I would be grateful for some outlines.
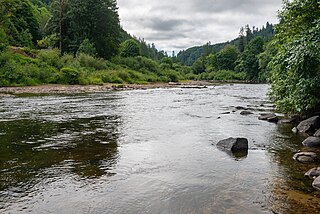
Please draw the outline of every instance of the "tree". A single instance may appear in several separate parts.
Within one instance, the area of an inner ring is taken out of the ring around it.
[[[94,44],[99,57],[109,58],[118,53],[121,38],[120,25],[116,1],[114,0],[59,0],[60,4],[53,16],[51,23],[51,33],[57,33],[60,37],[61,44],[59,45],[63,52],[71,52],[75,54],[84,40],[89,39]]]
[[[192,66],[193,73],[196,74],[200,74],[204,72],[205,72],[206,67],[205,66],[205,61],[204,57],[201,57],[197,59]]]
[[[89,39],[85,39],[81,44],[77,52],[77,55],[82,54],[80,53],[86,54],[92,56],[96,56],[97,53],[93,43],[90,42]]]
[[[122,43],[121,42],[120,49],[120,56],[125,57],[135,57],[140,55],[140,47],[138,43],[138,42],[133,39],[129,39]]]
[[[239,53],[236,47],[232,45],[226,45],[221,51],[217,53],[216,57],[217,63],[217,68],[220,70],[232,70],[232,72],[235,68],[236,64],[235,64],[238,57]]]
[[[41,38],[39,27],[39,20],[38,22],[39,17],[37,17],[38,8],[33,5],[29,0],[2,0],[1,3],[2,7],[0,7],[0,26],[5,32],[7,36],[8,40],[11,45],[24,46],[28,46],[30,47],[36,44],[37,40]]]
[[[272,70],[271,74],[272,88],[270,95],[275,102],[277,108],[282,111],[288,113],[298,113],[303,114],[317,109],[320,105],[320,99],[319,95],[320,87],[320,7],[318,0],[296,0],[292,1],[284,1],[283,10],[279,12],[280,22],[276,29],[277,34],[273,42],[276,48],[277,53],[269,64]]]

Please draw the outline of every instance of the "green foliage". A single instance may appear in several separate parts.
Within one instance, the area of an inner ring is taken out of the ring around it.
[[[200,57],[202,58],[197,59],[193,65],[192,64],[192,69],[194,74],[200,74],[204,72],[205,72],[206,67],[205,66],[205,61],[204,57]]]
[[[77,55],[82,54],[80,53],[86,54],[92,56],[96,56],[97,52],[95,47],[94,44],[89,41],[89,39],[85,39],[80,45],[78,51],[77,50]]]
[[[217,53],[216,58],[217,64],[217,68],[220,70],[234,70],[239,53],[236,47],[231,45],[226,45],[221,51]]]
[[[130,39],[120,44],[120,56],[123,57],[135,57],[140,55],[140,48],[139,43],[132,39]]]
[[[41,39],[42,40],[37,40],[37,44],[39,48],[47,49],[49,48],[53,48],[55,45],[59,40],[56,34],[52,34],[47,36],[46,36]]]
[[[84,40],[87,39],[94,44],[99,57],[109,58],[117,54],[120,42],[120,26],[117,8],[116,0],[68,0],[62,5],[58,5],[54,10],[53,16],[50,22],[50,28],[51,33],[57,33],[60,37],[62,52],[71,52],[75,54]]]
[[[60,80],[58,81],[65,84],[69,84],[73,85],[81,83],[80,82],[79,80],[80,76],[80,72],[74,69],[70,68],[62,68],[61,70],[62,76]]]
[[[280,23],[277,29],[278,33],[274,41],[277,48],[277,53],[269,64],[272,71],[270,79],[272,83],[271,97],[275,102],[278,109],[284,112],[291,113],[298,113],[302,114],[314,110],[320,106],[320,98],[319,96],[320,86],[320,12],[319,3],[315,0],[295,0],[292,2],[284,2],[284,8],[280,13]]]
[[[262,37],[257,37],[252,40],[249,43],[246,47],[244,51],[241,55],[237,62],[236,72],[243,72],[247,73],[247,79],[250,80],[258,80],[260,71],[259,66],[259,62],[258,55],[263,52],[264,41],[263,41]]]
[[[184,64],[189,66],[193,65],[196,60],[204,55],[206,56],[210,54],[216,54],[226,46],[228,45],[232,45],[236,47],[240,52],[243,52],[248,43],[254,38],[259,36],[262,37],[265,42],[269,41],[273,38],[274,34],[274,30],[273,25],[268,22],[267,22],[265,26],[264,26],[260,29],[256,28],[250,29],[249,24],[248,26],[247,24],[245,28],[241,28],[239,37],[229,42],[215,44],[211,45],[212,44],[208,43],[202,46],[194,47],[179,52],[177,57],[179,61],[180,61]]]
[[[199,80],[216,80],[220,81],[231,80],[245,80],[246,76],[246,74],[244,73],[235,73],[234,71],[224,70],[217,70],[219,71],[210,72],[206,72],[201,74],[200,77],[196,78]]]
[[[60,69],[62,66],[62,64],[60,62],[59,51],[56,49],[52,49],[54,50],[40,50],[37,56],[38,60],[39,58],[40,63],[48,65],[56,68],[60,70]]]
[[[29,0],[2,0],[1,4],[2,6],[0,9],[1,18],[0,27],[5,30],[10,44],[18,46],[26,46],[30,47],[37,43],[35,42],[41,38],[40,28],[39,23],[39,13],[38,8],[33,5]]]
[[[0,28],[0,52],[4,51],[7,47],[8,45],[8,41],[7,36],[4,30]]]

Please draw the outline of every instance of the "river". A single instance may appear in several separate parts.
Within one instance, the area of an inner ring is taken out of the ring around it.
[[[8,97],[0,98],[0,213],[164,213],[244,213],[320,213],[320,194],[314,191],[309,180],[303,177],[305,171],[315,166],[315,164],[304,165],[293,161],[291,156],[301,148],[302,137],[292,134],[290,125],[279,125],[257,120],[258,114],[272,111],[272,106],[266,96],[268,85],[227,84],[211,86],[205,89],[185,88],[140,90],[70,95],[48,95]],[[249,153],[240,158],[216,149],[216,142],[229,137],[246,137],[249,141]],[[240,115],[241,108],[246,108],[254,114]]]

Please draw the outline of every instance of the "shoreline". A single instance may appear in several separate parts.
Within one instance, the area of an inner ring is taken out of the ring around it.
[[[240,84],[238,83],[248,84],[248,82],[242,81],[186,81],[184,82],[180,82],[158,83],[136,84],[114,84],[92,85],[68,85],[54,84],[31,86],[16,86],[0,87],[0,97],[5,97],[14,95],[29,94],[73,94],[90,93],[94,93],[112,91],[137,90],[142,90],[160,88],[195,88],[202,89],[211,86],[221,84]]]

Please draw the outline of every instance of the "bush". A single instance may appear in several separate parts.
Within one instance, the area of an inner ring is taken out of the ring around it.
[[[60,79],[61,84],[62,83],[69,84],[73,85],[81,83],[80,82],[79,77],[80,79],[80,72],[78,72],[78,71],[71,68],[62,68],[61,71],[62,75],[62,79]]]
[[[84,67],[92,71],[95,70],[101,70],[106,69],[106,61],[102,59],[99,59],[89,55],[81,53],[76,58],[76,60],[78,60],[81,67]]]
[[[58,69],[61,69],[63,65],[60,62],[60,60],[59,51],[56,49],[52,50],[43,50],[39,51],[37,58],[38,59],[39,59],[40,64],[46,64],[50,66],[52,66]]]

